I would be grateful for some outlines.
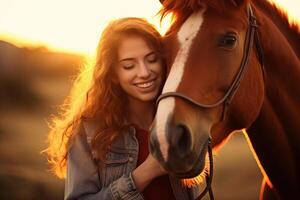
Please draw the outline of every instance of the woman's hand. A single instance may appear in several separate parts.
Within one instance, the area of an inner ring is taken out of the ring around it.
[[[140,192],[144,190],[151,181],[157,177],[163,175],[167,173],[154,157],[150,154],[149,154],[145,161],[132,172],[132,177],[134,181],[137,188]]]

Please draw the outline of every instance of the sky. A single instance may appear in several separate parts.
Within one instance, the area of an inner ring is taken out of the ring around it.
[[[11,41],[19,45],[32,45],[36,46],[45,45],[50,49],[85,54],[92,54],[95,50],[99,38],[102,30],[109,21],[116,18],[133,16],[138,17],[143,17],[147,19],[152,23],[157,26],[161,33],[164,33],[167,27],[167,21],[161,28],[159,25],[159,18],[155,16],[160,7],[160,0],[0,0],[0,39]],[[300,0],[272,0],[288,9],[288,13],[300,22]]]

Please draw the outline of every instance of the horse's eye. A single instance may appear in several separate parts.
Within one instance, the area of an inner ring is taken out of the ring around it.
[[[228,34],[226,35],[220,39],[219,43],[218,44],[219,47],[227,48],[231,49],[235,47],[237,40],[236,36],[232,34]]]

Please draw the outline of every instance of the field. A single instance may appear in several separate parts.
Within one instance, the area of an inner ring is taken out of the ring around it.
[[[56,178],[49,172],[46,157],[41,152],[46,146],[46,137],[49,130],[46,123],[49,118],[50,114],[55,114],[56,108],[63,100],[67,94],[70,88],[70,76],[74,71],[54,73],[49,70],[45,74],[45,68],[44,71],[23,70],[24,74],[6,72],[10,78],[8,79],[11,83],[4,82],[6,76],[0,76],[0,88],[8,93],[1,94],[0,99],[0,156],[1,160],[0,167],[0,199],[6,199],[19,200],[24,199],[33,200],[42,199],[46,200],[63,199],[64,181]],[[250,200],[258,199],[259,190],[262,177],[246,142],[242,134],[235,134],[219,153],[215,157],[215,173],[213,181],[213,188],[216,200],[232,200],[237,199]],[[15,84],[13,77],[22,77],[19,83]],[[0,65],[0,70],[5,69]],[[60,68],[55,68],[56,71]]]

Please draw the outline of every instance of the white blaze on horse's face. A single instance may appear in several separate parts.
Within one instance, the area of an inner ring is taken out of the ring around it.
[[[203,16],[204,10],[201,10],[192,14],[184,23],[177,34],[178,41],[180,46],[178,52],[176,56],[169,75],[164,86],[162,93],[171,92],[175,92],[180,84],[182,77],[184,73],[184,69],[191,45],[194,39],[199,31],[201,26],[203,22]],[[169,117],[172,116],[175,105],[175,101],[174,97],[169,97],[165,99],[162,99],[159,103],[156,116],[156,124],[157,138],[159,142],[160,150],[165,161],[168,159],[168,145],[166,133],[166,127]]]

